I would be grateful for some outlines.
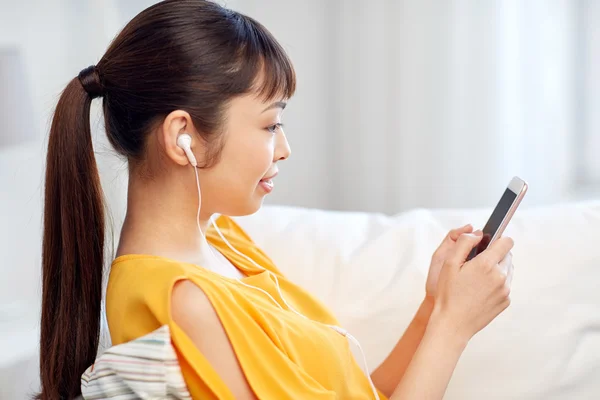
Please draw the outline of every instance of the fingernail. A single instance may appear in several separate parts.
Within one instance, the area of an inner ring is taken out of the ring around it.
[[[478,236],[482,236],[483,234],[482,230],[479,229],[473,232],[473,233]]]

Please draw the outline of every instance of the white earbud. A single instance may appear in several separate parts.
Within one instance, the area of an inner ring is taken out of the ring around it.
[[[191,165],[195,167],[197,166],[197,162],[195,157],[192,151],[191,150],[191,143],[192,139],[190,135],[186,133],[179,135],[177,139],[177,146],[183,149]]]

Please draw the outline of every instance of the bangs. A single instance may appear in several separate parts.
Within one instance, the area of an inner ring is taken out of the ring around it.
[[[245,81],[247,90],[254,92],[257,96],[265,101],[270,101],[276,99],[288,99],[292,97],[296,88],[296,77],[292,63],[285,51],[273,36],[262,24],[247,16],[238,13],[239,19],[238,32],[240,41],[237,64],[237,76]]]

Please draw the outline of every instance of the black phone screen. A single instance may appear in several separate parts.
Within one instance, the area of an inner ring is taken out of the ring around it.
[[[469,260],[484,251],[488,246],[492,238],[502,223],[503,220],[517,196],[518,195],[509,189],[506,189],[500,200],[496,206],[489,219],[483,229],[483,238],[476,248],[475,246],[467,258]]]

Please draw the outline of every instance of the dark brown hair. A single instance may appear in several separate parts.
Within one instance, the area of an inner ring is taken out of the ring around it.
[[[179,109],[187,111],[207,144],[218,143],[228,102],[236,96],[253,92],[266,100],[291,97],[295,89],[295,74],[290,61],[282,48],[267,30],[253,19],[209,1],[197,0],[167,0],[150,7],[135,17],[113,41],[100,61],[69,82],[59,99],[52,121],[47,155],[42,266],[43,283],[40,352],[41,399],[69,399],[80,395],[80,376],[95,360],[99,339],[105,231],[103,196],[91,138],[90,107],[92,98],[102,96],[106,134],[116,151],[131,161],[144,160],[146,135],[171,112]],[[220,148],[215,148],[213,156],[217,160]]]

